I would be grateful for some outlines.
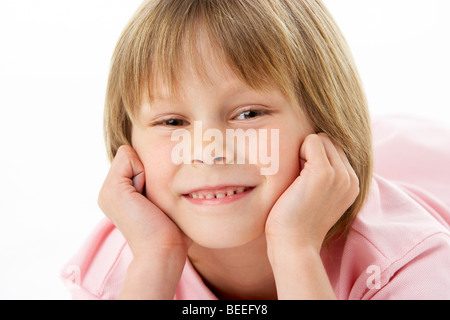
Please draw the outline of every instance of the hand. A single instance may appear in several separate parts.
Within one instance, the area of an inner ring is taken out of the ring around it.
[[[105,214],[123,234],[133,254],[133,259],[129,265],[120,296],[121,299],[172,299],[174,295],[184,266],[191,241],[168,216],[152,203],[142,194],[145,183],[145,176],[144,167],[134,149],[129,146],[121,146],[117,152],[99,195],[98,204]]]
[[[282,242],[297,246],[311,245],[319,252],[327,233],[353,203],[359,193],[359,181],[345,154],[341,148],[334,144],[325,133],[308,135],[300,148],[300,158],[301,170],[300,174],[287,190],[282,194],[273,207],[266,222],[266,236],[269,241]]]
[[[118,150],[98,198],[98,204],[105,214],[121,232],[127,241],[133,253],[134,257],[147,255],[150,251],[166,252],[171,254],[175,251],[185,256],[180,258],[185,262],[187,251],[191,242],[170,218],[143,195],[145,180],[144,166],[140,161],[136,152],[131,146],[121,146]]]

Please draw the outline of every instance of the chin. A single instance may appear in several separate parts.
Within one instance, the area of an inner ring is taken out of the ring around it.
[[[186,233],[194,243],[205,248],[212,249],[229,249],[243,246],[259,238],[264,235],[264,228],[265,222],[264,224],[258,228],[253,228],[250,230],[240,227],[222,226],[218,228],[214,228],[210,226],[204,226],[198,230],[188,230]]]

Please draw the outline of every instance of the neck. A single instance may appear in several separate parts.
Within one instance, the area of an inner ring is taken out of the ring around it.
[[[205,283],[216,296],[220,299],[230,299],[255,300],[276,299],[277,297],[274,277],[270,263],[267,256],[267,250],[265,234],[251,242],[240,247],[227,249],[212,249],[203,247],[194,243],[189,250],[189,257],[192,264],[203,279]]]

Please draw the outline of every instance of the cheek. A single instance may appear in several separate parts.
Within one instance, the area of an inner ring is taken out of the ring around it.
[[[280,160],[280,168],[283,168],[284,174],[293,175],[298,175],[300,166],[299,163],[299,154],[300,148],[304,138],[299,136],[293,137],[289,135],[280,136],[279,150]]]
[[[279,169],[276,175],[266,176],[267,189],[266,199],[273,205],[281,195],[293,182],[300,174],[300,168],[299,151],[306,134],[298,133],[295,135],[280,130],[279,149]]]
[[[146,183],[146,196],[153,202],[157,202],[161,199],[164,199],[164,190],[167,191],[177,166],[173,164],[171,160],[171,155],[172,147],[171,143],[153,143],[149,140],[144,146],[138,144],[134,146],[145,169]]]
[[[300,174],[300,165],[299,161],[298,152],[300,145],[295,145],[291,143],[280,143],[280,154],[279,165],[280,169],[276,175],[271,176],[267,176],[266,180],[270,190],[271,196],[273,202],[277,200],[281,195],[293,182]]]

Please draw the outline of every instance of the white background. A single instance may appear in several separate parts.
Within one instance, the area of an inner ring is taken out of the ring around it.
[[[108,169],[102,133],[102,116],[106,82],[110,58],[117,40],[124,26],[141,1],[136,0],[0,0],[0,284],[0,299],[65,299],[70,297],[59,278],[59,271],[65,262],[76,250],[102,215],[96,204],[97,195]],[[450,0],[325,0],[351,46],[363,80],[373,115],[405,113],[436,119],[450,124],[450,104],[449,99],[450,79],[450,18]]]

